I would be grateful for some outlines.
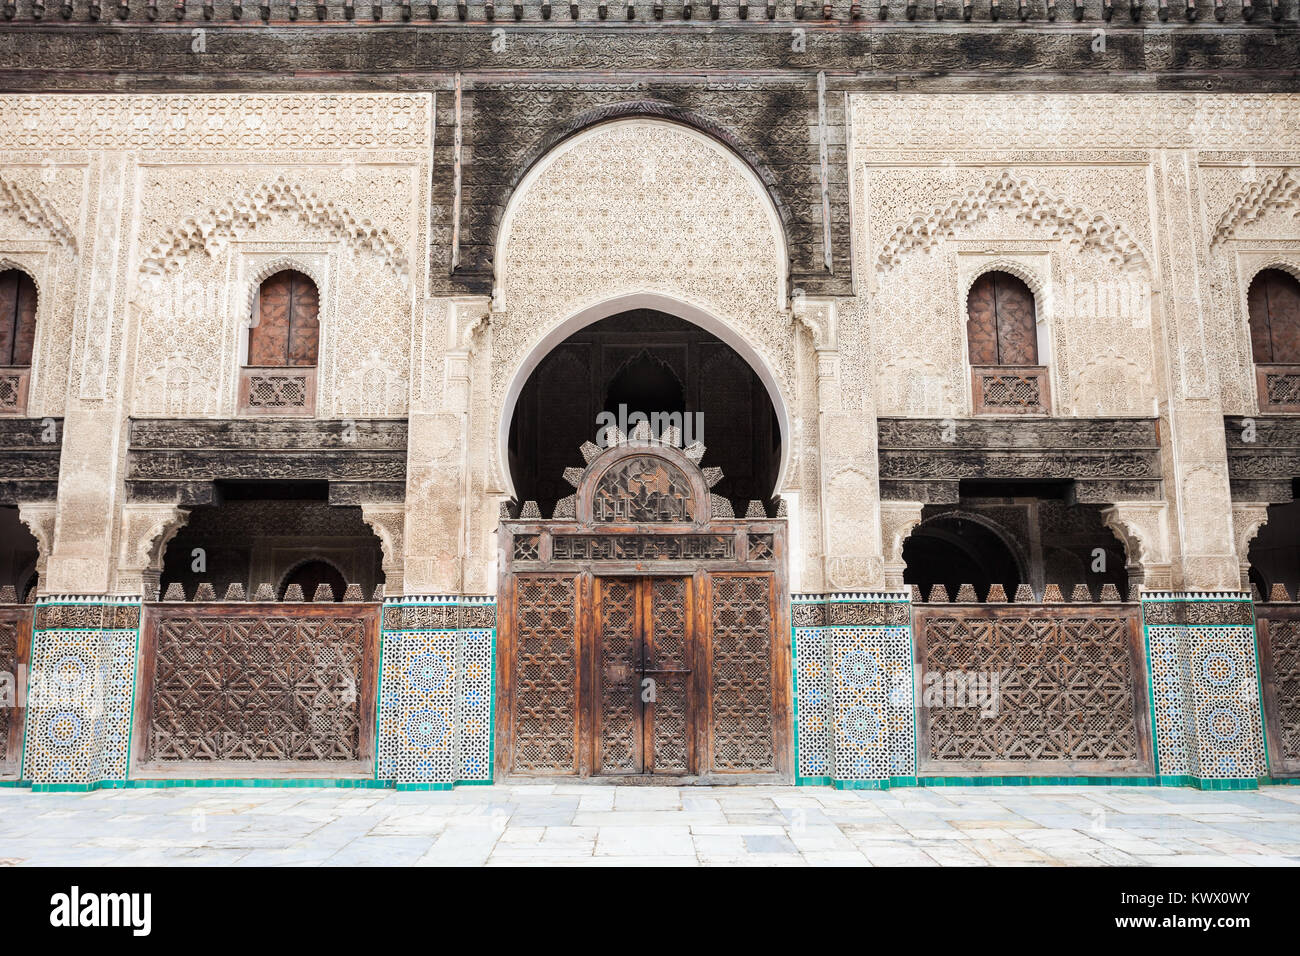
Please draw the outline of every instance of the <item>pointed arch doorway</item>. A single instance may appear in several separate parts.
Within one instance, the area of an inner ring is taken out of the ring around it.
[[[501,522],[496,772],[503,779],[576,778],[615,783],[788,782],[793,778],[786,523],[773,493],[780,459],[780,428],[763,385],[742,358],[724,362],[727,346],[690,324],[660,313],[598,323],[551,351],[524,387],[510,427],[510,464],[518,501]],[[616,428],[598,435],[597,415],[607,411],[616,421],[618,405],[633,413],[681,412],[665,429],[640,420],[628,435]],[[683,435],[682,418],[702,410],[708,442]],[[561,400],[552,388],[561,381],[568,387]]]

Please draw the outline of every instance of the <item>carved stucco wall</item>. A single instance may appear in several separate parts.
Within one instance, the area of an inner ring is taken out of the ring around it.
[[[840,345],[846,401],[874,393],[880,414],[963,417],[972,412],[965,335],[965,294],[977,273],[995,267],[1018,274],[1035,290],[1056,415],[1159,415],[1167,497],[1173,510],[1163,541],[1145,544],[1148,553],[1178,555],[1173,572],[1177,587],[1233,587],[1239,580],[1220,416],[1257,410],[1244,300],[1254,272],[1271,264],[1300,271],[1300,97],[1285,95],[1146,94],[1073,96],[1052,94],[928,95],[852,94],[856,301],[841,311]]]
[[[759,181],[737,156],[712,137],[677,123],[640,118],[601,123],[562,142],[535,165],[512,196],[501,230],[497,258],[497,283],[490,317],[472,330],[471,448],[467,454],[469,501],[475,513],[467,518],[465,580],[468,591],[490,588],[498,502],[508,495],[508,479],[496,439],[511,410],[511,386],[527,374],[543,340],[581,315],[592,321],[612,312],[601,304],[653,296],[658,307],[692,318],[674,305],[709,317],[744,343],[773,379],[783,405],[797,419],[797,344],[801,335],[786,308],[784,239],[774,207]],[[802,472],[789,457],[784,492],[796,492]]]
[[[320,379],[317,414],[323,418],[406,414],[413,307],[424,280],[433,94],[328,95],[267,94],[0,96],[0,261],[27,269],[39,285],[38,329],[29,414],[66,416],[56,524],[44,591],[97,593],[140,586],[139,556],[148,551],[148,522],[126,520],[122,480],[127,415],[232,416],[242,333],[257,278],[283,264],[315,276],[322,292]]]
[[[284,265],[302,269],[322,287],[319,416],[411,416],[406,522],[385,512],[391,539],[404,542],[407,590],[491,591],[498,500],[508,492],[498,440],[511,386],[545,337],[612,298],[649,294],[699,310],[733,333],[769,372],[790,417],[783,492],[794,504],[801,588],[880,586],[895,547],[882,548],[872,421],[876,415],[965,416],[971,412],[965,337],[965,291],[989,267],[1015,272],[1035,290],[1056,415],[1160,415],[1169,513],[1142,548],[1172,561],[1171,586],[1229,587],[1240,575],[1220,416],[1257,411],[1245,318],[1246,285],[1267,265],[1300,271],[1300,97],[1274,95],[850,94],[855,298],[786,301],[784,236],[765,190],[735,154],[705,134],[661,120],[625,119],[593,127],[559,144],[522,180],[501,223],[494,298],[426,298],[432,94],[208,94],[144,96],[13,96],[0,99],[0,262],[28,270],[41,291],[30,414],[66,416],[66,438],[47,587],[72,591],[109,590],[118,555],[147,555],[149,526],[124,518],[121,478],[127,414],[231,416],[242,328],[258,278]],[[138,586],[141,569],[122,567],[121,586]]]

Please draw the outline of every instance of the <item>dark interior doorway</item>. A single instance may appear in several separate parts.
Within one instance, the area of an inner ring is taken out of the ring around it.
[[[574,492],[562,476],[565,469],[583,464],[579,449],[584,442],[597,440],[605,412],[613,416],[676,414],[708,450],[700,465],[721,467],[724,478],[711,490],[730,499],[738,514],[744,514],[749,500],[760,500],[771,514],[781,452],[779,423],[767,389],[747,361],[719,338],[689,322],[655,310],[633,310],[591,324],[555,347],[541,362],[524,385],[511,420],[508,449],[510,468],[519,502],[537,500],[543,517],[550,517],[558,500]]]

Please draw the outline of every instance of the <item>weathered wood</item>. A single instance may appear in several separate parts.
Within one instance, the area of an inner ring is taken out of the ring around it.
[[[1256,626],[1266,740],[1270,775],[1277,777],[1300,777],[1300,604],[1259,604],[1255,605]]]
[[[181,776],[214,776],[234,768],[240,776],[296,775],[327,767],[331,775],[364,774],[373,766],[376,732],[374,720],[378,675],[380,605],[373,603],[267,604],[217,603],[145,604],[143,609],[140,693],[137,698],[132,760],[136,773]],[[221,662],[239,660],[248,641],[271,641],[263,650],[274,673],[260,676],[239,664],[233,672]],[[177,697],[162,696],[178,687],[189,688]],[[177,645],[164,655],[159,652],[162,642]],[[306,679],[302,668],[315,669]],[[274,687],[276,678],[290,683]]]
[[[917,607],[914,612],[915,667],[918,674],[918,772],[929,775],[1125,775],[1155,772],[1139,608],[1135,605],[1051,605],[1035,604]],[[969,689],[971,678],[999,672],[994,714],[986,714],[969,700],[944,699],[939,706],[927,706],[927,691],[940,679]]]

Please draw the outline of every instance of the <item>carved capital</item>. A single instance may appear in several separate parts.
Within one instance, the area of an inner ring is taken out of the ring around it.
[[[1162,589],[1172,586],[1167,502],[1118,502],[1101,512],[1104,525],[1112,531],[1123,544],[1126,552],[1131,594],[1135,594],[1137,588]]]
[[[1268,507],[1267,503],[1249,502],[1233,502],[1232,509],[1235,544],[1241,577],[1241,585],[1244,590],[1249,590],[1249,576],[1250,562],[1248,556],[1250,545],[1268,519]]]
[[[880,506],[885,583],[886,587],[902,587],[905,564],[903,557],[904,543],[913,530],[922,520],[923,503],[915,501],[882,501]]]
[[[140,594],[159,585],[165,551],[168,544],[188,520],[190,509],[171,503],[128,502],[123,505],[119,557],[116,579],[117,590],[122,593]]]
[[[448,306],[449,350],[464,350],[470,353],[475,349],[478,334],[491,323],[492,305],[491,298],[486,296],[471,296],[451,299]]]
[[[389,595],[399,595],[403,593],[405,550],[404,539],[406,514],[405,505],[390,503],[364,503],[360,505],[363,519],[379,537],[382,550],[382,566],[385,576],[385,593]]]
[[[837,302],[830,298],[807,296],[797,289],[791,299],[791,311],[794,319],[808,329],[813,338],[814,347],[819,351],[838,349]]]
[[[29,530],[36,539],[38,547],[38,555],[36,565],[39,585],[44,586],[48,558],[52,551],[57,511],[57,502],[19,502],[18,507],[19,519]]]

